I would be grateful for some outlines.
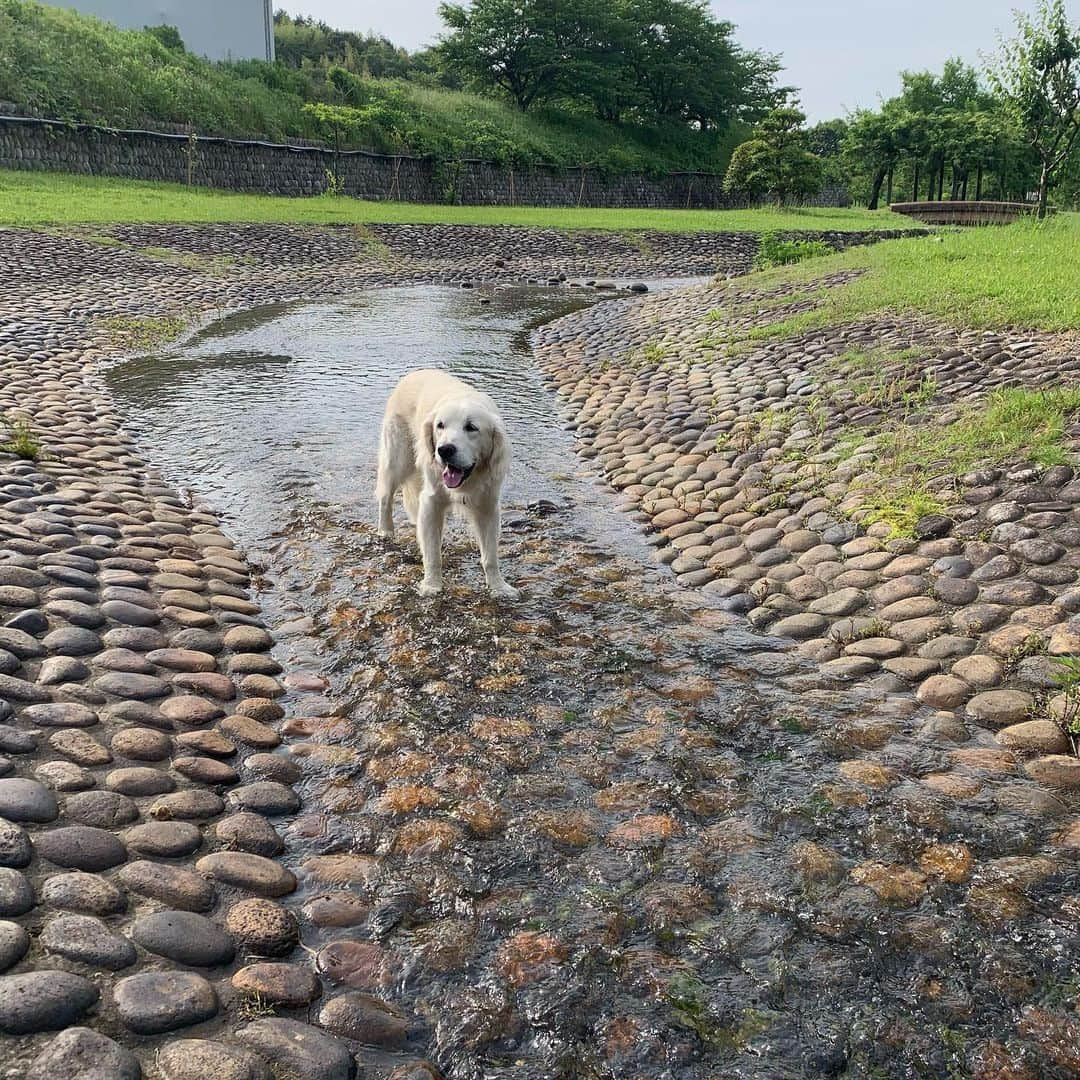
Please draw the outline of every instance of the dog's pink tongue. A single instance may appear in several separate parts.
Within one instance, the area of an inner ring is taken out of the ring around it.
[[[464,479],[464,471],[451,466],[447,466],[442,473],[442,478],[446,487],[453,489],[459,487],[462,483]]]

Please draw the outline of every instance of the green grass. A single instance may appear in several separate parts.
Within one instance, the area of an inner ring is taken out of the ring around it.
[[[29,422],[23,419],[11,420],[0,414],[0,452],[11,454],[26,460],[36,460],[40,457],[41,447],[35,435]],[[6,438],[2,436],[6,428]]]
[[[331,196],[304,198],[241,194],[179,185],[52,173],[35,173],[0,170],[0,225],[23,226],[130,223],[273,222],[311,224],[444,223],[554,227],[569,229],[762,232],[770,230],[855,230],[911,227],[911,221],[898,215],[857,210],[807,208],[777,211],[769,208],[731,211],[449,206],[367,201]]]
[[[741,288],[756,289],[784,284],[803,285],[825,274],[846,270],[864,271],[855,281],[825,291],[821,304],[812,311],[754,329],[747,336],[752,340],[778,340],[821,328],[846,323],[883,311],[922,313],[959,327],[993,328],[1016,327],[1060,331],[1080,328],[1080,214],[1068,213],[1043,222],[1027,220],[1005,227],[984,227],[940,233],[928,238],[902,239],[849,251],[795,266],[766,271],[731,286],[735,299]]]
[[[895,536],[909,535],[919,518],[945,509],[939,497],[928,491],[928,480],[945,472],[956,474],[1024,459],[1046,467],[1068,463],[1070,457],[1065,447],[1065,429],[1071,417],[1080,411],[1080,388],[1065,387],[1042,390],[1015,388],[994,390],[985,402],[967,407],[955,421],[941,426],[921,421],[895,422],[883,431],[874,449],[874,485],[863,500],[864,524],[882,521],[890,525]],[[840,442],[840,456],[848,455],[867,438],[865,430],[858,430]]]

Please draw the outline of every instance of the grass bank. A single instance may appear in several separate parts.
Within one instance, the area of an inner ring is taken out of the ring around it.
[[[756,328],[749,336],[751,340],[781,339],[815,329],[852,321],[881,311],[910,312],[933,316],[957,327],[996,328],[1011,327],[1064,331],[1080,328],[1080,213],[1062,214],[1043,222],[1027,220],[1005,227],[987,227],[936,233],[933,237],[891,241],[757,274],[730,285],[734,300],[740,291],[786,284],[812,290],[814,279],[839,270],[861,269],[865,273],[848,284],[813,293],[819,304],[811,311]]]
[[[470,207],[363,201],[345,197],[323,196],[304,198],[242,194],[176,185],[51,173],[29,173],[0,170],[0,225],[22,226],[78,224],[259,222],[310,224],[443,223],[621,230],[650,229],[673,232],[696,231],[851,230],[911,228],[911,219],[885,212],[821,209],[703,211],[512,207]]]

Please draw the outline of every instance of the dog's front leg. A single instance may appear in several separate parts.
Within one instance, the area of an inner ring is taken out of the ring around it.
[[[498,560],[498,541],[500,529],[500,518],[499,507],[495,506],[489,513],[474,514],[473,522],[478,542],[482,567],[489,590],[494,596],[511,600],[519,598],[519,591],[508,584],[501,575]]]
[[[421,553],[424,571],[424,577],[419,589],[420,595],[429,596],[438,594],[442,589],[442,538],[447,510],[447,504],[429,489],[424,489],[419,500],[417,522],[417,537]]]

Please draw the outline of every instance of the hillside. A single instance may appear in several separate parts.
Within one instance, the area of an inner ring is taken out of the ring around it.
[[[697,170],[722,171],[741,132],[700,134],[678,125],[654,126],[603,122],[588,114],[550,107],[523,114],[500,100],[415,81],[367,78],[332,68],[328,72],[310,65],[298,69],[262,63],[214,64],[192,55],[154,31],[122,31],[97,19],[27,0],[0,0],[0,100],[32,115],[126,127],[182,126],[205,134],[327,141],[340,146],[444,158],[471,157],[518,163],[590,164],[612,172]],[[349,103],[348,123],[328,122],[322,105],[333,108]]]

